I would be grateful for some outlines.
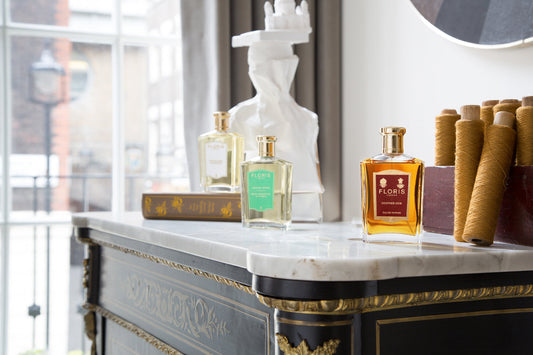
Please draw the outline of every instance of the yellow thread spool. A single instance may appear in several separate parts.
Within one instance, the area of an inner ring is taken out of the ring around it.
[[[480,111],[480,116],[481,120],[485,123],[485,128],[493,124],[494,115],[493,111],[493,107],[499,103],[499,100],[486,100],[482,102],[482,103]]]
[[[463,237],[468,242],[482,246],[487,246],[493,243],[499,215],[505,189],[505,183],[512,164],[516,134],[513,128],[515,116],[511,113],[503,111],[496,113],[493,125],[487,128],[486,137],[481,159],[476,178],[465,225]]]
[[[523,102],[522,107],[518,108],[516,112],[516,125],[517,131],[516,154],[516,159],[517,165],[533,165],[533,96],[523,97]]]
[[[455,205],[454,206],[454,236],[457,241],[464,241],[462,236],[474,183],[483,145],[484,129],[484,124],[480,117],[480,105],[467,105],[461,107],[461,119],[456,122],[456,152],[455,167],[454,194]]]
[[[460,118],[455,109],[444,109],[435,119],[435,166],[450,166],[455,165],[455,143],[456,139],[455,134],[455,124]]]
[[[500,101],[498,104],[493,107],[493,111],[494,117],[496,116],[497,112],[504,111],[509,112],[513,114],[516,114],[516,110],[520,107],[522,103],[519,100],[515,99],[505,99]]]

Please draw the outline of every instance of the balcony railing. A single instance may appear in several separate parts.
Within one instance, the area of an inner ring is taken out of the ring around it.
[[[111,205],[111,174],[75,174],[69,175],[43,176],[14,175],[10,177],[15,182],[12,193],[12,217],[7,223],[11,241],[9,245],[15,250],[18,244],[24,243],[25,263],[33,266],[25,271],[21,271],[16,260],[10,262],[9,279],[16,283],[25,282],[32,290],[24,301],[18,297],[9,297],[9,309],[26,309],[26,320],[7,314],[0,317],[8,317],[9,328],[18,326],[22,328],[17,330],[25,340],[25,344],[9,344],[18,340],[16,336],[8,338],[8,354],[19,354],[42,349],[54,354],[54,346],[58,341],[51,329],[55,327],[55,322],[74,322],[78,323],[68,325],[69,336],[61,341],[69,343],[63,347],[68,351],[78,350],[89,351],[89,345],[83,333],[83,317],[84,311],[81,307],[84,300],[82,282],[84,250],[82,245],[76,243],[69,231],[70,213],[101,210],[109,210]],[[188,190],[188,179],[181,176],[167,176],[143,174],[130,174],[125,176],[126,202],[125,210],[140,210],[142,191],[168,191],[169,187],[181,190]],[[68,289],[68,303],[63,305],[70,308],[68,319],[54,319],[55,314],[51,314],[51,297],[59,297],[51,290],[52,284],[57,285],[58,281],[52,273],[54,260],[58,258],[57,250],[70,250],[70,262],[68,266],[70,279],[60,280],[68,285],[63,289]],[[45,206],[47,200],[53,203],[54,189],[66,190],[69,210],[55,210],[50,206]],[[54,243],[60,243],[62,247],[57,247]],[[53,233],[61,233],[60,237]]]

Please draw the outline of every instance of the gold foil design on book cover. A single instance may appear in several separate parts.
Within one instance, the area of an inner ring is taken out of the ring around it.
[[[201,220],[240,221],[241,215],[241,211],[240,194],[233,193],[219,194],[198,193],[168,194],[146,193],[143,197],[143,214],[145,218],[166,219]]]

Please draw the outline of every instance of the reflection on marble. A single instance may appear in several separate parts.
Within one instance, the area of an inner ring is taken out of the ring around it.
[[[296,224],[288,231],[246,229],[236,222],[217,222],[146,220],[137,212],[125,213],[119,216],[111,213],[93,212],[73,216],[73,224],[78,227],[86,227],[161,246],[244,268],[257,275],[297,280],[334,281],[374,280],[400,277],[533,270],[533,248],[495,242],[491,247],[480,247],[457,242],[450,236],[428,233],[423,234],[421,245],[384,243],[368,244],[363,243],[360,236],[361,230],[359,225],[348,223]]]

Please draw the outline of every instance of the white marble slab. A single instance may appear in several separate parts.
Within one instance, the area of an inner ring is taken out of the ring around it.
[[[335,281],[375,280],[402,277],[533,270],[533,248],[502,243],[496,243],[489,247],[480,247],[457,242],[450,236],[426,233],[422,237],[423,243],[419,246],[412,244],[370,244],[362,242],[360,226],[349,223],[296,224],[288,231],[245,229],[240,223],[154,220],[143,219],[141,213],[133,212],[116,215],[105,211],[73,215],[73,225],[80,227],[86,227],[161,246],[244,268],[257,275],[296,280]]]

